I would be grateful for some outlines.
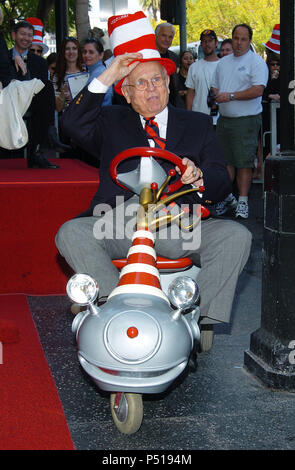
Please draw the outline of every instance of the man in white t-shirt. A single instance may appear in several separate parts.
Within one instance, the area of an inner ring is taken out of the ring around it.
[[[216,53],[216,49],[218,44],[216,33],[212,30],[207,29],[202,32],[200,37],[201,43],[204,53],[204,59],[196,60],[189,68],[185,84],[188,89],[186,100],[186,109],[214,115],[213,120],[216,120],[217,112],[211,114],[211,108],[208,106],[207,101],[208,93],[211,87],[212,78],[219,60],[219,59]]]
[[[228,170],[232,181],[236,177],[239,194],[238,204],[232,194],[224,202],[224,213],[227,205],[232,207],[236,206],[236,217],[248,218],[248,194],[251,187],[253,166],[257,151],[259,130],[261,126],[262,98],[263,91],[268,79],[268,70],[264,61],[261,57],[250,50],[252,31],[251,27],[245,24],[239,24],[234,27],[232,34],[233,53],[221,59],[218,64],[212,82],[216,101],[219,105],[220,116],[217,123],[216,131],[221,143],[226,157]]]

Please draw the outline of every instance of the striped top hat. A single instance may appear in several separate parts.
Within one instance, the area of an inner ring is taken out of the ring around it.
[[[273,29],[271,37],[267,43],[263,44],[265,47],[275,53],[280,54],[280,24],[276,24]]]
[[[43,35],[44,27],[42,22],[39,18],[29,17],[24,20],[33,25],[34,30],[34,34],[32,44],[34,44],[39,45],[42,49],[42,55],[47,53],[49,50],[48,46],[43,42]]]
[[[141,295],[145,294],[161,298],[169,303],[169,300],[162,290],[160,282],[160,275],[156,265],[156,253],[154,249],[154,237],[151,231],[140,229],[133,234],[132,245],[127,254],[127,263],[122,269],[120,275],[120,279],[117,287],[110,293],[109,298],[122,294],[137,294]]]
[[[167,71],[168,75],[173,74],[176,70],[176,66],[174,62],[167,58],[161,58],[160,54],[156,46],[155,35],[154,31],[150,22],[146,16],[141,10],[133,14],[127,14],[110,17],[108,21],[108,31],[110,42],[114,57],[127,53],[141,53],[143,58],[138,60],[141,62],[158,61]],[[116,84],[115,89],[118,93],[122,95],[121,86],[123,82],[124,78]]]

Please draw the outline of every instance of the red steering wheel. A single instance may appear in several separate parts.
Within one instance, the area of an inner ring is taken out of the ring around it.
[[[133,148],[127,149],[116,155],[116,157],[112,161],[110,167],[110,174],[113,181],[121,187],[128,190],[125,186],[120,183],[117,178],[118,174],[117,169],[118,165],[123,161],[136,156],[147,158],[145,157],[152,158],[150,157],[160,158],[170,162],[177,166],[183,174],[187,167],[182,164],[182,159],[178,156],[171,152],[163,149],[158,148],[144,147],[137,147]],[[171,193],[177,191],[183,184],[180,178],[174,183],[168,185],[166,193]]]

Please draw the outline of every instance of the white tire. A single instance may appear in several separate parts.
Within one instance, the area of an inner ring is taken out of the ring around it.
[[[116,397],[117,393],[111,393],[110,400],[111,411],[114,422],[119,431],[125,434],[132,434],[138,431],[141,425],[143,417],[143,409],[142,396],[141,394],[127,393],[122,392],[120,401],[119,406],[115,406]]]

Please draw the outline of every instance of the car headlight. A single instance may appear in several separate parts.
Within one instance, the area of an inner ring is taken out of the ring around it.
[[[170,284],[168,288],[168,297],[171,303],[176,307],[182,310],[184,310],[194,305],[198,299],[199,295],[199,289],[197,283],[191,278],[187,276],[180,276],[173,280]]]
[[[74,302],[79,304],[83,306],[94,302],[97,298],[99,289],[97,283],[90,275],[86,274],[74,274],[70,279],[67,284],[66,289],[68,295],[70,299]]]

